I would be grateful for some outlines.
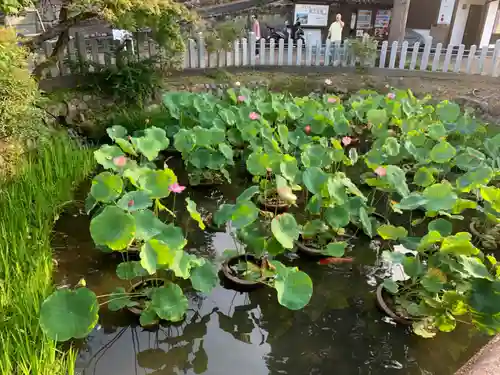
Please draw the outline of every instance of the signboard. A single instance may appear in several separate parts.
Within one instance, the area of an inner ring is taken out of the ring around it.
[[[376,14],[375,22],[374,27],[377,28],[381,28],[388,27],[391,17],[391,10],[378,10]]]
[[[450,25],[452,19],[455,3],[456,0],[442,0],[440,8],[438,17],[437,24],[441,24]]]
[[[300,22],[302,26],[328,26],[328,21],[329,5],[297,4],[295,6],[294,23],[298,21]]]
[[[371,22],[372,18],[372,11],[370,10],[358,10],[357,29],[370,29],[372,26]]]

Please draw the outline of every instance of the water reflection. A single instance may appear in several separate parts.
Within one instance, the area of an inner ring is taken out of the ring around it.
[[[442,334],[432,340],[425,340],[410,334],[407,328],[392,325],[375,307],[373,290],[382,271],[377,265],[377,251],[372,250],[368,241],[360,237],[349,255],[356,258],[353,264],[322,266],[311,260],[294,257],[284,258],[284,263],[295,264],[308,273],[314,281],[314,293],[309,305],[303,311],[293,312],[277,304],[274,290],[264,288],[248,293],[241,293],[219,287],[209,296],[202,296],[190,291],[190,311],[185,321],[178,324],[163,324],[153,331],[137,326],[137,318],[126,312],[114,313],[102,311],[100,325],[82,344],[77,366],[81,375],[170,375],[177,374],[234,375],[309,375],[333,373],[344,375],[420,374],[452,375],[483,342],[484,338],[472,335],[464,325],[451,334]],[[121,259],[95,250],[89,232],[89,219],[76,207],[63,215],[57,225],[54,243],[59,262],[59,270],[55,280],[62,284],[75,284],[82,277],[86,278],[88,286],[98,294],[103,294],[127,283],[115,276],[115,268]],[[228,233],[202,233],[190,224],[188,249],[216,258],[226,249],[234,247],[234,241]],[[203,209],[212,210],[225,199],[235,196],[234,187],[221,187],[207,193],[201,190],[189,192],[191,196]]]

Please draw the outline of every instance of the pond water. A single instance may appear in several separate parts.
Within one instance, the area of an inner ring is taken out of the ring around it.
[[[452,333],[440,334],[432,340],[420,338],[410,333],[407,327],[393,325],[375,306],[375,287],[385,271],[379,266],[377,251],[371,249],[369,239],[361,237],[347,255],[355,258],[353,263],[338,265],[320,265],[310,258],[301,258],[294,254],[283,258],[285,263],[296,265],[310,275],[314,284],[314,293],[309,305],[300,311],[290,311],[278,304],[274,290],[263,288],[245,294],[218,286],[209,297],[187,292],[190,300],[190,311],[185,321],[179,324],[162,324],[154,330],[140,328],[137,317],[126,311],[113,314],[101,306],[101,319],[97,328],[88,338],[79,344],[80,351],[77,363],[78,373],[82,375],[164,375],[187,374],[226,375],[313,375],[333,372],[344,375],[365,375],[394,374],[417,375],[427,374],[452,375],[487,339],[461,325]],[[84,276],[89,287],[98,295],[109,293],[118,286],[128,286],[128,282],[118,279],[114,272],[122,257],[97,251],[89,234],[90,219],[86,216],[81,202],[62,214],[56,225],[53,243],[59,265],[55,280],[60,285],[74,285]],[[219,187],[187,190],[177,202],[178,207],[182,206],[186,192],[202,208],[212,210],[225,201],[232,201],[250,183],[236,179],[232,184]],[[188,250],[216,259],[224,250],[234,248],[233,239],[228,233],[203,233],[190,224]],[[89,185],[82,187],[78,199],[84,200]],[[180,212],[181,221],[187,221],[187,216]]]

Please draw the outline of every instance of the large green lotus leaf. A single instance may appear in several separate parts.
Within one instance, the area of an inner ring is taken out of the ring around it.
[[[108,309],[111,311],[118,311],[126,307],[130,307],[137,306],[139,302],[132,301],[128,295],[123,287],[118,287],[110,294],[108,304]]]
[[[43,302],[40,312],[40,325],[44,333],[51,339],[59,341],[66,341],[73,338],[78,339],[86,337],[92,330],[98,322],[98,313],[99,307],[96,295],[90,290],[86,288],[79,288],[76,290],[64,289],[60,289],[54,292]]]
[[[299,227],[293,215],[288,213],[284,213],[277,216],[272,220],[271,225],[271,230],[274,236],[280,243],[284,248],[288,249],[292,249],[294,246],[294,241],[298,240],[300,234]]]
[[[341,162],[345,160],[345,155],[344,153],[345,151],[340,142],[340,141],[334,138],[331,138],[331,146],[328,151],[330,160],[332,160],[328,163],[335,162]],[[331,165],[329,164],[324,167],[328,167]]]
[[[392,137],[388,137],[385,141],[384,146],[383,144],[383,149],[387,155],[394,157],[398,155],[400,151],[400,145],[396,138]]]
[[[460,232],[454,235],[446,237],[441,244],[440,251],[444,253],[448,253],[456,255],[464,255],[468,256],[475,255],[479,253],[479,249],[474,246],[471,241],[472,237],[470,233],[466,232]]]
[[[140,263],[143,268],[151,275],[157,271],[158,265],[158,254],[155,248],[151,245],[151,241],[147,241],[149,242],[144,243],[141,248],[140,255],[141,260]]]
[[[343,136],[348,134],[351,128],[351,125],[349,121],[345,115],[344,109],[342,106],[338,106],[333,112],[334,116],[333,126],[334,130],[337,135]]]
[[[384,224],[377,228],[377,233],[385,240],[396,240],[407,237],[408,233],[408,232],[405,228],[400,226],[398,227],[392,225]]]
[[[156,288],[153,291],[151,297],[151,308],[155,311],[159,318],[173,322],[177,322],[183,320],[188,307],[188,300],[184,295],[181,288],[176,284],[172,283],[168,283],[164,287]]]
[[[323,233],[328,230],[328,226],[321,220],[317,219],[315,219],[308,221],[303,227],[301,232],[303,238],[309,238],[313,237],[318,234]]]
[[[186,208],[190,215],[192,219],[196,221],[198,224],[199,228],[203,230],[205,229],[205,225],[201,217],[201,214],[197,211],[197,207],[196,203],[189,198],[185,199],[186,204]]]
[[[153,203],[147,192],[139,190],[137,191],[132,191],[125,194],[117,201],[117,206],[124,210],[132,212],[145,209],[151,207]]]
[[[236,228],[242,228],[251,224],[258,218],[259,210],[253,202],[249,201],[244,201],[240,202],[237,202],[233,209],[231,217],[232,225]]]
[[[270,155],[265,153],[259,153],[253,152],[248,158],[246,162],[248,172],[256,176],[267,176],[267,169],[270,168],[272,169],[272,161]]]
[[[296,268],[292,268],[286,267],[278,261],[271,261],[272,265],[277,269],[277,277],[274,283],[274,287],[277,291],[278,301],[281,305],[286,307],[291,310],[297,310],[301,309],[308,304],[313,292],[313,285],[309,276]]]
[[[404,198],[397,204],[396,203],[395,208],[402,210],[413,210],[418,208],[427,204],[428,200],[428,199],[421,195],[420,193],[416,192],[412,192],[411,194]]]
[[[430,153],[431,160],[437,163],[442,164],[450,162],[451,159],[455,157],[456,153],[456,149],[452,145],[446,141],[441,141],[433,147]]]
[[[135,236],[138,240],[147,241],[160,233],[167,227],[166,224],[159,220],[154,214],[151,210],[144,209],[133,212],[132,215],[135,220],[136,231]]]
[[[221,226],[231,220],[233,214],[234,206],[235,205],[227,204],[222,204],[219,208],[214,214],[213,217],[213,221],[216,226]]]
[[[434,272],[434,270],[429,270],[423,277],[420,282],[423,287],[429,292],[432,293],[439,293],[443,287],[446,281],[446,278],[442,276],[437,272]]]
[[[482,165],[486,159],[486,156],[481,152],[469,147],[467,147],[464,151],[457,155],[454,161],[457,167],[461,169],[466,171],[475,169]]]
[[[107,128],[106,131],[109,137],[114,141],[119,138],[126,138],[126,137],[128,133],[127,129],[120,125],[114,125],[114,126]]]
[[[432,170],[426,167],[420,167],[416,172],[414,176],[414,183],[419,186],[424,187],[426,187],[432,185],[435,181],[434,175]]]
[[[303,114],[301,108],[292,102],[286,102],[285,107],[288,117],[292,120],[296,120],[300,118]]]
[[[141,175],[139,179],[139,183],[142,189],[149,193],[151,198],[156,199],[164,198],[169,196],[170,192],[169,187],[173,184],[177,182],[177,178],[175,174],[172,170],[167,168],[163,170],[151,170],[146,172]]]
[[[412,278],[416,278],[422,276],[424,273],[424,266],[420,260],[419,258],[409,256],[405,256],[403,259],[403,267],[406,274]]]
[[[452,214],[456,215],[462,213],[464,210],[469,209],[475,209],[478,207],[478,203],[474,201],[465,199],[458,198],[452,210]]]
[[[165,226],[160,233],[155,236],[154,239],[162,243],[161,244],[166,246],[172,250],[182,250],[185,246],[187,244],[187,240],[184,236],[182,229],[178,227],[171,223]]]
[[[218,285],[219,280],[217,274],[217,270],[213,264],[207,261],[202,265],[193,269],[190,277],[192,285],[195,289],[203,293],[208,294]]]
[[[120,263],[117,267],[116,271],[117,277],[123,280],[131,280],[138,277],[143,277],[148,275],[148,273],[141,265],[140,261],[129,261]]]
[[[130,214],[115,206],[106,206],[101,213],[93,218],[90,224],[90,231],[92,238],[97,245],[105,245],[114,250],[123,250],[129,245],[134,238],[136,231],[136,224],[133,216]]]
[[[456,320],[453,315],[448,312],[444,313],[437,316],[436,315],[434,323],[437,328],[442,332],[452,332],[456,327]]]
[[[480,188],[480,193],[482,198],[486,201],[490,203],[492,208],[498,212],[500,212],[500,188],[498,188],[491,186],[484,186]]]
[[[159,152],[168,148],[170,142],[166,134],[165,130],[155,127],[151,127],[144,130],[144,136],[140,137],[132,137],[132,143],[136,148],[140,152],[149,160],[151,161],[155,160],[158,156]]]
[[[186,279],[190,277],[191,271],[192,268],[201,266],[205,262],[203,258],[199,258],[182,250],[178,251],[169,252],[170,258],[166,264],[168,268],[174,272],[175,276],[181,278]]]
[[[319,168],[315,167],[310,167],[305,170],[303,174],[303,181],[307,189],[313,194],[319,194],[324,186],[328,179],[328,175],[324,171]]]
[[[484,185],[487,185],[495,175],[495,172],[489,167],[483,166],[467,172],[467,173],[459,177],[456,182],[457,187],[460,191],[465,192],[469,192],[473,189],[479,188]]]
[[[338,175],[328,177],[327,188],[330,199],[337,205],[342,205],[348,200],[348,195],[346,191],[346,187],[342,178]],[[321,191],[322,185],[318,184],[317,189],[318,187],[318,196]]]
[[[114,163],[114,159],[121,156],[125,156],[124,152],[117,146],[113,145],[102,145],[98,150],[94,151],[94,156],[96,161],[106,169],[110,169],[116,171],[119,169]]]
[[[332,162],[329,156],[329,150],[321,145],[317,144],[311,144],[302,152],[301,157],[301,161],[306,168],[318,167],[317,168],[325,167],[329,166]]]
[[[138,155],[135,148],[134,147],[128,140],[120,138],[117,138],[115,141],[125,153],[130,154],[134,156],[138,156]]]
[[[430,124],[428,128],[428,133],[430,138],[434,140],[438,141],[444,138],[447,134],[447,132],[443,124],[439,122],[435,122],[437,123]]]
[[[453,208],[458,198],[452,187],[449,183],[445,182],[446,183],[441,183],[432,185],[426,188],[423,192],[423,197],[427,199],[425,206],[428,211],[434,211],[436,212],[449,210]]]
[[[326,207],[324,214],[325,219],[330,226],[335,229],[343,228],[350,223],[350,217],[349,212],[344,206],[338,205],[334,207]]]
[[[123,188],[123,182],[122,178],[118,175],[113,174],[109,172],[103,172],[98,175],[92,180],[92,184],[90,192],[94,199],[99,202],[111,202],[118,198],[122,194]]]
[[[453,226],[451,222],[445,219],[440,218],[435,220],[434,220],[428,224],[428,231],[436,231],[438,232],[444,237],[451,235],[453,228]]]
[[[393,189],[397,191],[402,197],[406,197],[411,193],[406,182],[406,177],[405,173],[402,169],[398,167],[393,165],[386,166],[386,176],[387,180]]]
[[[208,147],[215,146],[225,141],[225,131],[216,127],[213,127],[209,129],[202,128],[202,127],[197,126],[192,129],[195,136],[196,145],[200,147]]]
[[[284,155],[283,160],[280,164],[280,169],[281,173],[288,181],[293,182],[294,182],[299,172],[298,164],[297,159],[290,155]]]
[[[233,162],[233,157],[234,155],[233,150],[228,144],[224,143],[219,143],[218,146],[219,151],[222,153],[229,163],[230,164],[234,163]]]
[[[177,151],[184,153],[188,153],[193,150],[196,144],[196,139],[194,134],[192,131],[185,129],[180,129],[176,135],[175,133],[174,140],[174,146]]]
[[[429,325],[426,320],[418,320],[414,322],[413,321],[412,326],[413,332],[417,335],[422,337],[425,338],[432,338],[436,336],[436,329],[432,326]]]
[[[323,252],[323,254],[333,257],[341,257],[345,254],[346,242],[332,242],[327,245]]]
[[[443,238],[439,232],[435,231],[430,231],[421,239],[419,244],[417,248],[417,251],[423,251],[427,250],[430,246],[434,245],[434,244],[442,242]]]
[[[280,141],[283,146],[284,150],[288,150],[289,148],[289,131],[287,126],[283,124],[279,124],[277,128]]]
[[[344,173],[340,172],[339,172],[334,175],[337,177],[339,177],[342,183],[350,194],[357,196],[363,199],[364,200],[366,200],[366,197],[364,195],[359,189],[352,181],[350,178],[346,177]]]
[[[387,111],[384,109],[370,109],[367,113],[367,121],[373,125],[384,125],[387,123],[388,119]]]
[[[123,171],[123,177],[127,178],[132,184],[133,185],[138,188],[140,187],[139,182],[140,177],[144,174],[148,173],[151,169],[149,167],[143,166],[138,166],[136,162],[135,161],[130,163],[131,165],[126,167],[128,168]]]
[[[477,278],[481,278],[490,280],[494,280],[494,277],[490,273],[485,265],[479,258],[462,255],[458,256],[458,262],[462,265],[464,270],[470,277]]]
[[[311,214],[315,215],[319,215],[321,212],[323,200],[320,194],[319,194],[311,196],[306,206],[306,210],[310,212]]]
[[[360,207],[358,213],[360,220],[362,226],[365,232],[369,237],[373,237],[373,228],[372,221],[371,221],[365,208],[364,207]]]
[[[451,103],[447,101],[443,101],[437,105],[436,109],[436,113],[439,119],[440,120],[445,123],[455,123],[460,115],[460,109],[459,105],[455,103]]]
[[[260,190],[259,186],[255,185],[252,186],[248,188],[239,195],[236,200],[238,202],[243,202],[251,200],[254,196],[258,194]]]

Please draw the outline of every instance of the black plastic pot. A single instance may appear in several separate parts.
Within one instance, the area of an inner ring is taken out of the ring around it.
[[[240,261],[249,261],[259,265],[261,264],[261,260],[250,254],[244,254],[242,255],[238,255],[231,257],[224,261],[222,265],[221,270],[226,280],[231,283],[227,286],[232,289],[241,290],[249,290],[259,288],[264,286],[264,284],[258,281],[247,280],[241,279],[236,276],[230,268]]]
[[[290,206],[288,203],[283,203],[275,204],[268,202],[260,195],[257,198],[257,202],[258,204],[263,210],[271,212],[281,213],[287,211]]]
[[[302,242],[302,238],[299,238],[299,240],[294,242],[297,247],[298,251],[309,256],[314,257],[328,257],[328,255],[326,255],[320,250],[306,245]]]
[[[383,286],[383,284],[379,284],[376,290],[376,298],[378,307],[388,316],[398,323],[404,325],[411,325],[413,322],[413,320],[402,317],[392,310],[389,306],[388,302],[390,298],[390,295]]]

